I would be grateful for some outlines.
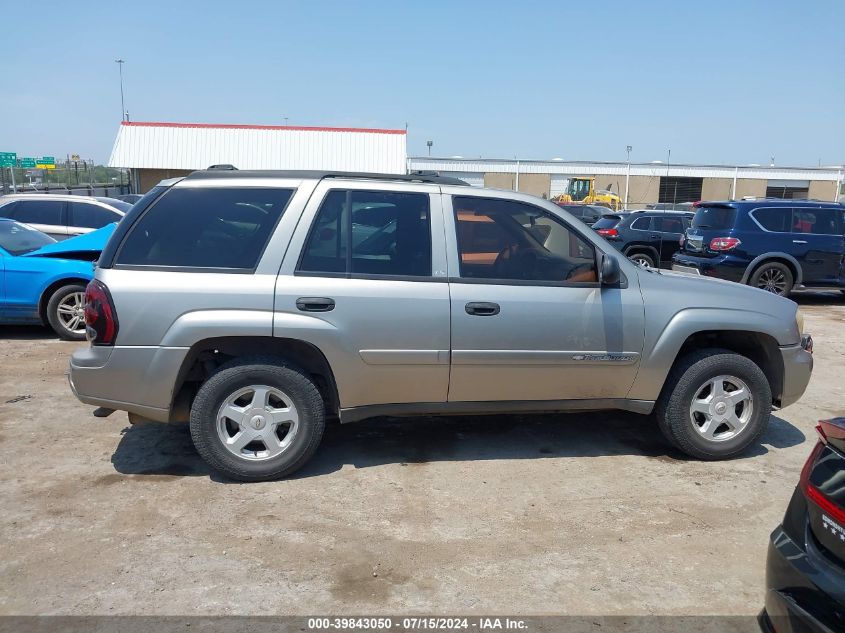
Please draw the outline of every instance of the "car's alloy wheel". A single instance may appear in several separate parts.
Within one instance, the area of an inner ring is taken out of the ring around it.
[[[754,400],[748,385],[738,377],[726,375],[719,375],[704,382],[697,391],[690,405],[690,417],[697,432],[706,440],[718,442],[734,438],[746,428],[754,410]]]
[[[191,406],[190,432],[198,452],[208,464],[230,478],[245,481],[263,481],[285,476],[301,468],[314,453],[322,437],[325,421],[324,401],[318,389],[307,373],[284,359],[270,356],[234,359],[222,365],[200,388]]]
[[[85,338],[86,330],[84,310],[85,304],[85,286],[73,284],[59,288],[53,293],[48,302],[46,310],[47,320],[54,331],[64,340],[81,340]]]
[[[84,292],[73,292],[65,297],[57,306],[57,312],[59,320],[66,329],[71,332],[84,334],[85,330],[84,309]]]
[[[644,268],[651,268],[654,266],[654,262],[650,256],[643,254],[640,253],[636,254],[631,254],[628,259]]]
[[[786,277],[782,270],[774,268],[768,268],[762,272],[758,278],[757,287],[775,294],[782,295],[786,288]]]
[[[765,263],[755,270],[750,279],[749,284],[766,291],[782,296],[787,296],[791,291],[793,286],[794,280],[793,274],[789,267],[780,262],[774,261]]]
[[[724,459],[739,454],[760,438],[768,423],[772,401],[771,388],[761,368],[751,359],[731,351],[722,349],[702,349],[691,352],[677,361],[666,379],[663,390],[655,406],[655,413],[659,427],[671,444],[690,456],[707,460]]]
[[[265,385],[251,385],[237,390],[224,400],[218,411],[217,418],[217,430],[220,440],[229,452],[242,459],[257,461],[264,460],[277,456],[289,448],[298,430],[299,414],[292,398],[277,388]]]

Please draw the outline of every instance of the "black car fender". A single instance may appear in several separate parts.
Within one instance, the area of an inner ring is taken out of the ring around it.
[[[767,260],[776,259],[781,259],[786,260],[792,264],[796,272],[796,276],[794,283],[796,286],[801,284],[803,280],[803,272],[800,263],[796,260],[794,256],[784,252],[767,252],[756,257],[747,265],[740,283],[747,284],[754,269],[760,264]]]

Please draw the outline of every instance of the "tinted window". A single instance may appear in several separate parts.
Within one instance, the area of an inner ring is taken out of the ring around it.
[[[41,232],[29,226],[12,221],[0,221],[0,246],[7,252],[12,255],[20,255],[37,249],[47,244],[54,243],[56,240]]]
[[[779,207],[777,208],[765,208],[755,209],[752,214],[759,224],[768,231],[777,232],[791,232],[792,209],[788,207]]]
[[[592,227],[594,229],[606,229],[613,228],[617,226],[621,219],[619,216],[609,216],[605,215],[600,218]]]
[[[61,216],[64,204],[62,200],[47,200],[34,199],[30,200],[19,200],[14,210],[9,216],[21,222],[32,224],[61,225],[63,224]]]
[[[660,232],[681,234],[684,230],[684,225],[681,218],[673,217],[656,217],[654,220],[654,224],[655,230]]]
[[[0,206],[0,217],[13,217],[13,212],[16,206],[17,206],[17,202],[12,202]]]
[[[429,204],[429,195],[416,193],[333,190],[327,194],[319,209],[307,241],[299,267],[299,271],[317,273],[349,273],[400,276],[431,276],[431,238]]]
[[[595,252],[592,246],[559,220],[543,210],[528,204],[486,198],[454,197],[453,204],[456,221],[461,277],[472,278],[558,282],[596,282],[598,278],[595,263]]]
[[[649,230],[651,222],[651,218],[647,217],[639,217],[634,220],[631,224],[631,228],[637,230],[641,230],[645,231]]]
[[[122,217],[114,212],[90,203],[72,201],[70,204],[70,226],[97,229],[114,222],[118,222]]]
[[[232,188],[174,188],[165,194],[145,212],[132,228],[116,258],[116,265],[139,265],[216,268],[254,269],[293,192],[288,189]]]
[[[842,224],[843,212],[841,209],[813,209],[795,208],[793,211],[792,228],[793,232],[804,233],[832,235],[843,235],[843,230]]]
[[[696,212],[691,224],[692,228],[707,229],[713,229],[720,230],[733,228],[736,217],[736,209],[732,207],[714,206],[701,206]]]

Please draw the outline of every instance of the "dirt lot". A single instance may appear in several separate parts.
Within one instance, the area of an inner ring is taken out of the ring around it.
[[[293,480],[261,484],[230,484],[211,474],[195,454],[186,429],[159,425],[129,427],[125,413],[98,420],[70,394],[64,373],[74,344],[59,342],[41,328],[0,328],[0,614],[240,614],[377,613],[754,614],[761,608],[767,535],[780,520],[810,446],[816,419],[845,412],[845,297],[831,294],[800,298],[816,342],[816,371],[804,400],[774,415],[763,443],[741,458],[721,463],[688,462],[668,447],[647,419],[625,413],[369,421],[330,429],[315,460]]]

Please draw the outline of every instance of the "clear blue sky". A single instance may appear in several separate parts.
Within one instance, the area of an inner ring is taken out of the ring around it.
[[[697,2],[680,0],[421,2],[254,2],[250,0],[76,2],[41,0],[37,2],[4,2],[0,14],[3,26],[0,95],[0,151],[17,151],[19,155],[80,155],[106,162],[121,118],[116,57],[124,58],[126,104],[132,120],[225,123],[284,124],[344,126],[409,127],[408,152],[413,155],[426,154],[425,140],[434,140],[433,155],[447,156],[593,160],[625,160],[625,145],[633,145],[632,161],[664,160],[670,147],[673,162],[767,163],[772,155],[781,166],[845,163],[845,3],[841,0],[712,0]]]

